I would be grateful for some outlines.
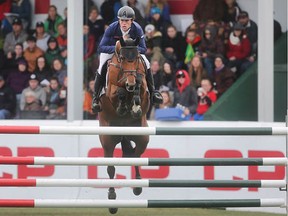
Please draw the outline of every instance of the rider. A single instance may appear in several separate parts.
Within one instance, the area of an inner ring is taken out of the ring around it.
[[[116,41],[121,37],[125,40],[129,38],[135,39],[138,37],[140,38],[140,42],[138,48],[138,50],[143,58],[145,62],[147,68],[146,77],[148,89],[150,93],[152,102],[154,104],[161,104],[163,101],[162,95],[157,91],[155,90],[153,76],[150,70],[150,64],[148,60],[145,55],[146,50],[146,46],[144,38],[144,34],[142,29],[140,25],[134,21],[135,16],[135,12],[131,7],[127,6],[122,6],[118,11],[118,20],[109,25],[109,26],[105,32],[101,41],[99,45],[100,57],[98,72],[96,72],[94,89],[95,89],[93,96],[92,109],[95,112],[101,112],[102,110],[100,104],[99,105],[100,94],[104,85],[103,80],[105,80],[101,77],[102,69],[107,60],[112,58],[115,48]]]

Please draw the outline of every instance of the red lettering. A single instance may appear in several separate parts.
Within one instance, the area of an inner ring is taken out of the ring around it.
[[[272,171],[259,171],[260,167],[258,166],[249,166],[248,169],[248,179],[251,180],[281,180],[285,179],[285,167],[283,166],[274,166],[274,170]],[[285,157],[285,156],[282,152],[276,151],[262,151],[256,150],[258,151],[251,150],[249,151],[248,152],[248,157],[253,158],[275,157]],[[258,188],[250,188],[247,190],[252,191],[258,191]]]
[[[6,147],[0,147],[0,155],[3,156],[7,156],[11,157],[12,156],[12,152],[10,148]],[[1,179],[4,178],[13,178],[13,175],[9,173],[3,172],[2,176],[0,177]]]
[[[241,152],[237,150],[208,150],[205,154],[204,158],[241,158],[243,157]],[[215,180],[215,167],[213,166],[204,166],[204,179],[207,180]],[[242,189],[240,188],[222,188],[216,187],[218,188],[212,187],[206,189],[213,190],[223,190],[236,191]],[[239,180],[243,179],[243,178],[235,176],[232,176],[232,179],[235,180]]]
[[[18,178],[27,178],[31,176],[35,176],[39,177],[39,176],[43,177],[52,176],[54,173],[54,166],[48,165],[43,166],[39,167],[39,166],[23,165],[19,165],[18,168]],[[54,153],[53,149],[49,148],[41,147],[19,147],[18,150],[18,156],[41,156],[54,157]]]

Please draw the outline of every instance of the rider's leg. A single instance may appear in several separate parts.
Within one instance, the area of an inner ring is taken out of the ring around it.
[[[92,105],[92,110],[94,113],[103,111],[102,110],[100,104],[100,96],[102,89],[103,88],[105,84],[104,81],[105,79],[101,76],[102,69],[107,60],[111,58],[113,54],[111,54],[101,53],[99,57],[99,67],[95,75],[95,81],[93,98]]]
[[[100,75],[97,71],[95,75],[95,80],[94,89],[92,105],[92,109],[94,113],[99,112],[103,111],[102,110],[100,104],[100,94],[102,90],[103,86],[103,82],[102,80],[101,73]]]
[[[154,105],[163,103],[163,98],[160,92],[156,90],[155,91],[154,82],[153,76],[150,69],[147,69],[146,77],[147,85],[149,91],[151,96],[152,104],[154,104]]]
[[[147,69],[146,76],[147,86],[151,96],[152,104],[159,104],[163,103],[163,98],[160,92],[156,90],[155,91],[154,81],[152,73],[150,69],[150,63],[146,57],[145,55],[141,54],[142,57],[146,65]]]

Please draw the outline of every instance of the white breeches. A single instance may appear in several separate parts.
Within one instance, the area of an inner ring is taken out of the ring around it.
[[[104,65],[106,61],[112,58],[113,54],[114,53],[110,54],[104,53],[100,53],[99,60],[98,74],[99,73],[101,75],[103,65]],[[147,69],[150,69],[150,63],[144,54],[141,54],[141,55],[143,58],[147,67]]]

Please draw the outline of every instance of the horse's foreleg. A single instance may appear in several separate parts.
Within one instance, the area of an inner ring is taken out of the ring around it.
[[[127,114],[128,110],[128,108],[126,104],[126,93],[125,89],[121,88],[118,88],[117,91],[118,98],[119,102],[119,104],[116,110],[116,111],[119,116],[123,116]]]

